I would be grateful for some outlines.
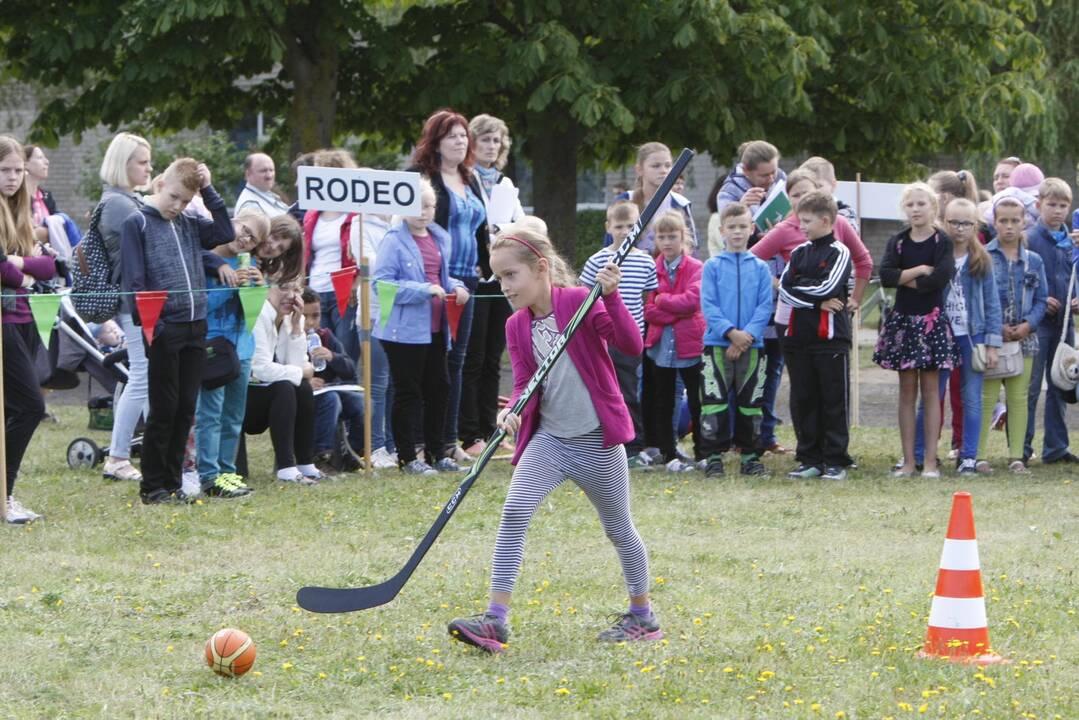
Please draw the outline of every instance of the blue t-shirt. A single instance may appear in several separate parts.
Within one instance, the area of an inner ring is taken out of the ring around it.
[[[228,288],[219,281],[216,275],[206,275],[207,294],[207,340],[217,337],[225,337],[236,347],[237,355],[241,362],[252,358],[255,345],[253,335],[247,331],[242,305],[237,291]],[[239,268],[238,258],[222,258],[234,270]]]

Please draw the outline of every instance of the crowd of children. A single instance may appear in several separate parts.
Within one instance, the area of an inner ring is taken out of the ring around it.
[[[111,143],[100,173],[106,189],[94,220],[121,300],[108,334],[127,337],[129,380],[120,399],[104,473],[109,478],[139,481],[143,503],[188,501],[197,493],[228,498],[248,495],[243,435],[270,431],[278,480],[314,486],[328,472],[361,468],[364,417],[355,293],[341,313],[329,273],[365,262],[372,267],[372,464],[422,476],[461,471],[494,427],[502,348],[518,353],[507,331],[522,306],[491,260],[497,246],[543,261],[554,288],[596,285],[672,165],[671,151],[660,142],[639,147],[636,184],[607,207],[606,239],[576,275],[534,246],[549,244],[543,222],[516,209],[507,228],[488,222],[492,191],[511,182],[499,172],[510,144],[506,124],[486,114],[469,121],[446,109],[428,118],[413,158],[423,178],[421,216],[395,219],[296,210],[273,195],[273,159],[257,153],[245,163],[245,184],[233,218],[211,183],[210,169],[187,157],[175,161],[152,182],[151,147],[143,138],[122,132]],[[671,193],[620,266],[616,292],[642,346],[623,340],[602,346],[628,423],[623,438],[628,467],[722,475],[724,453],[736,450],[742,475],[766,476],[763,455],[788,453],[775,439],[777,394],[784,366],[791,377],[789,410],[797,440],[791,477],[842,479],[853,465],[849,445],[849,361],[854,315],[872,275],[873,263],[852,210],[835,200],[835,170],[819,156],[784,174],[776,147],[756,140],[741,147],[735,171],[716,186],[706,252],[684,195]],[[1072,193],[1065,182],[1009,157],[996,168],[993,196],[980,198],[970,171],[942,172],[905,188],[899,204],[909,224],[889,241],[879,268],[880,284],[896,293],[882,326],[873,360],[899,374],[899,476],[940,476],[936,450],[945,399],[952,387],[953,454],[959,474],[992,471],[985,445],[990,424],[1007,426],[1009,470],[1026,472],[1033,453],[1034,416],[1045,380],[1043,463],[1079,462],[1069,450],[1064,411],[1075,394],[1050,382],[1058,343],[1073,343],[1068,300],[1079,236],[1067,228]],[[57,273],[49,253],[38,248],[26,157],[17,142],[2,137],[4,268],[5,373],[20,387],[39,338],[30,331],[25,295],[30,285]],[[37,517],[9,495],[22,453],[43,411],[39,398],[8,392],[8,519],[23,522]],[[135,292],[168,291],[150,343],[144,343]],[[596,412],[558,418],[547,400],[540,404],[539,425],[586,436]],[[252,332],[246,330],[238,288],[261,283],[271,288]],[[759,225],[757,210],[779,181],[791,204],[787,217]],[[306,153],[297,163],[346,168],[357,166],[346,150]],[[141,470],[131,462],[130,444],[140,418],[145,420]],[[533,350],[550,344],[559,326],[533,328]],[[185,447],[199,486],[180,484]],[[691,434],[692,453],[683,453],[679,438]],[[208,351],[217,374],[213,382],[206,378]],[[568,404],[581,402],[563,389],[556,395]]]

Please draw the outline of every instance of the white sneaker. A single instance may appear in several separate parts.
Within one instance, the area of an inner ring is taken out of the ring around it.
[[[10,524],[24,524],[32,522],[40,518],[40,515],[22,506],[13,496],[9,496],[7,502],[7,522]]]
[[[140,482],[142,478],[141,474],[128,459],[124,459],[114,462],[106,459],[103,467],[102,474],[105,479]]]
[[[395,469],[397,466],[396,458],[392,456],[384,447],[380,447],[371,454],[372,467],[375,469]]]
[[[672,473],[679,473],[690,472],[694,470],[694,464],[685,462],[683,460],[676,458],[666,464],[666,471]]]

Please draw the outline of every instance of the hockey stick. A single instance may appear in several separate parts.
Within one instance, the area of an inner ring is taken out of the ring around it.
[[[308,611],[323,613],[349,612],[372,608],[389,602],[396,597],[431,547],[506,435],[500,427],[488,441],[463,481],[449,500],[432,526],[401,570],[388,580],[375,585],[357,588],[302,587],[297,594],[297,604]],[[519,415],[565,349],[572,336],[600,295],[601,286],[597,283],[561,333],[512,408],[512,412]],[[684,148],[667,176],[640,216],[634,227],[618,248],[611,261],[620,266],[671,190],[676,180],[694,156],[694,152]]]

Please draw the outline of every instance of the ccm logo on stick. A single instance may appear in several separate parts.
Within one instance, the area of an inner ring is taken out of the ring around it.
[[[298,171],[297,184],[299,206],[306,210],[393,214],[405,216],[418,216],[420,212],[419,181],[421,176],[417,173],[362,169],[364,170],[314,167],[300,167]]]

